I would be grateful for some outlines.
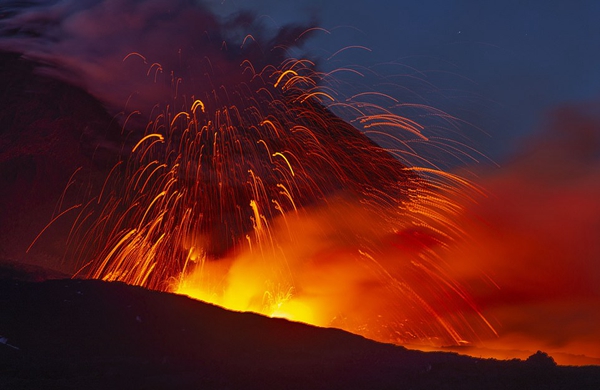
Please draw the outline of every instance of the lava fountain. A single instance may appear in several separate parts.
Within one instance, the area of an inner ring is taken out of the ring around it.
[[[60,55],[51,55],[30,37],[44,35],[38,31],[7,40],[34,59],[60,63],[68,70],[79,69],[82,80],[94,77],[104,82],[86,86],[92,93],[114,107],[126,86],[132,87],[121,122],[124,158],[112,168],[98,191],[73,207],[62,207],[57,214],[78,213],[68,239],[66,259],[78,262],[76,277],[120,281],[162,291],[182,293],[235,310],[249,311],[325,326],[339,327],[384,342],[458,346],[496,333],[491,323],[483,316],[468,291],[454,275],[444,255],[451,243],[465,235],[456,221],[469,197],[478,196],[479,189],[460,177],[441,170],[435,155],[441,148],[446,154],[461,153],[461,145],[401,114],[402,110],[419,111],[452,122],[448,115],[417,104],[405,104],[384,93],[361,90],[349,95],[341,93],[344,80],[363,77],[359,68],[344,67],[326,73],[311,61],[290,55],[303,38],[322,29],[284,29],[265,51],[258,43],[261,38],[248,35],[238,47],[212,32],[215,22],[201,12],[204,27],[191,32],[173,28],[186,43],[174,51],[170,42],[148,29],[151,39],[129,42],[118,62],[81,57],[81,45],[70,51],[67,38],[57,48]],[[118,34],[95,27],[118,1],[94,2],[96,13],[67,18],[66,31],[85,31],[84,38]],[[194,15],[156,2],[160,15],[176,15],[187,26]],[[128,21],[143,30],[143,16]],[[59,24],[38,23],[35,29],[52,28]],[[64,78],[60,67],[45,70]],[[107,46],[95,45],[95,51],[109,50]],[[41,21],[52,16],[40,12]]]
[[[182,293],[235,310],[250,311],[325,326],[335,326],[379,340],[398,342],[430,343],[438,345],[468,343],[481,333],[495,330],[480,313],[464,288],[451,277],[438,252],[462,233],[452,219],[461,208],[454,200],[460,194],[478,190],[466,181],[426,164],[416,165],[412,143],[428,142],[423,126],[365,98],[364,93],[340,101],[331,86],[332,73],[320,73],[311,61],[289,58],[276,67],[270,65],[259,70],[248,60],[241,61],[237,85],[217,88],[189,96],[176,96],[171,106],[158,106],[126,161],[115,165],[99,194],[81,208],[70,239],[71,256],[82,260],[77,276],[130,283],[153,289]],[[146,60],[140,53],[131,53],[123,61],[136,61],[148,67],[147,75],[163,68]],[[364,134],[384,135],[395,148],[381,148]],[[349,124],[332,112],[339,111],[356,118]],[[173,92],[186,80],[172,78]]]

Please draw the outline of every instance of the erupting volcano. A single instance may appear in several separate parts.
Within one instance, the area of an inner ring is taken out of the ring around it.
[[[418,151],[430,141],[438,146],[441,136],[399,113],[403,110],[435,110],[404,103],[383,93],[358,90],[347,97],[337,87],[350,79],[364,77],[359,70],[349,67],[323,73],[311,60],[289,57],[289,52],[312,33],[329,33],[321,29],[288,28],[263,45],[265,32],[246,36],[238,48],[221,36],[216,22],[203,14],[203,33],[195,38],[193,45],[167,50],[169,56],[156,59],[139,50],[122,54],[119,72],[135,80],[120,121],[125,157],[111,169],[98,192],[71,206],[62,201],[54,215],[77,214],[68,239],[65,260],[78,262],[74,276],[124,282],[153,289],[183,293],[236,310],[251,311],[326,326],[339,327],[383,341],[451,345],[469,343],[483,333],[495,332],[461,285],[453,279],[438,252],[462,234],[453,219],[461,207],[455,200],[460,193],[476,192],[476,188],[461,178],[444,172]],[[13,40],[31,42],[17,33]],[[64,77],[64,69],[49,69]],[[385,144],[379,147],[369,136]]]
[[[26,250],[33,250],[62,223],[65,242],[61,264],[73,277],[123,282],[153,290],[182,294],[236,311],[249,311],[325,327],[339,328],[377,341],[434,348],[465,347],[501,336],[502,322],[482,309],[482,301],[493,307],[493,294],[504,288],[491,269],[466,249],[476,237],[482,244],[489,236],[478,237],[470,209],[489,194],[460,175],[445,170],[444,158],[469,159],[472,153],[457,129],[458,119],[425,105],[401,101],[392,95],[360,86],[367,70],[347,65],[325,72],[321,63],[297,55],[308,36],[331,33],[322,28],[288,27],[271,36],[246,13],[224,23],[193,1],[172,2],[90,1],[85,6],[69,5],[5,6],[5,20],[0,19],[1,49],[18,53],[15,60],[32,67],[32,74],[77,84],[101,102],[113,119],[89,139],[98,144],[85,150],[90,160],[101,160],[102,169],[76,168],[58,198],[49,223],[37,233]],[[130,27],[103,28],[102,22],[117,6],[124,9],[119,15]],[[16,147],[1,156],[4,164],[25,153]],[[364,50],[355,45],[340,50]]]
[[[237,310],[250,310],[326,326],[337,326],[383,340],[396,342],[434,340],[444,343],[458,343],[477,336],[472,324],[466,324],[463,311],[478,311],[460,286],[447,276],[432,247],[442,246],[459,232],[451,220],[458,207],[450,197],[469,183],[432,168],[407,166],[400,161],[411,161],[409,143],[428,140],[418,124],[370,102],[349,99],[339,103],[323,85],[322,77],[307,60],[288,60],[280,67],[267,67],[258,72],[247,59],[239,67],[248,80],[228,91],[223,87],[188,99],[188,111],[160,112],[150,121],[123,169],[117,164],[98,196],[81,208],[71,245],[79,250],[73,256],[84,260],[77,275],[131,283],[154,289],[178,291]],[[355,128],[332,113],[325,103],[357,114],[356,123],[365,130],[389,136],[398,145],[393,154],[375,144]]]

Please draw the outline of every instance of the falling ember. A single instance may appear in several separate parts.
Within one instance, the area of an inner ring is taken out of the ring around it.
[[[435,345],[462,344],[495,332],[459,283],[453,279],[440,256],[448,244],[463,234],[453,220],[462,207],[453,199],[478,190],[463,179],[440,170],[419,155],[411,145],[429,140],[421,125],[369,100],[383,95],[360,93],[342,100],[333,88],[335,72],[321,73],[309,60],[287,59],[278,67],[268,65],[259,71],[247,58],[239,66],[236,85],[223,85],[191,95],[176,95],[185,80],[172,76],[171,84],[176,98],[167,106],[156,105],[153,116],[132,148],[128,162],[115,165],[97,197],[82,206],[71,236],[69,255],[81,260],[76,276],[124,282],[158,290],[178,292],[234,310],[249,311],[324,326],[338,327],[378,340],[401,343],[409,342]],[[148,66],[143,55],[134,52],[123,59]],[[390,147],[382,148],[361,132],[385,138]],[[155,62],[146,69],[155,81],[163,67]],[[333,112],[355,118],[350,125]]]

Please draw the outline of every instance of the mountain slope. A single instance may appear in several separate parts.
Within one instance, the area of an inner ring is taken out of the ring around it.
[[[123,284],[88,280],[53,280],[37,283],[3,279],[0,283],[0,334],[6,344],[0,346],[0,388],[146,388],[150,389],[193,388],[324,388],[420,388],[503,389],[507,388],[588,389],[600,387],[600,367],[557,367],[550,358],[540,353],[524,362],[475,359],[450,353],[426,353],[378,343],[335,329],[323,329],[279,319],[272,319],[249,313],[235,313],[181,296],[157,292]]]

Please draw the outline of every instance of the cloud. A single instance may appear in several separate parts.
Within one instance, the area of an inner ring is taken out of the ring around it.
[[[598,238],[600,226],[600,120],[589,108],[563,107],[553,111],[543,129],[525,143],[521,151],[515,158],[498,169],[480,173],[480,183],[490,194],[471,210],[473,218],[462,221],[470,240],[454,251],[449,257],[461,279],[474,288],[476,301],[480,304],[484,314],[497,321],[500,338],[496,344],[504,348],[546,348],[550,351],[568,351],[597,357],[600,350],[600,333],[595,325],[600,322],[600,242]],[[494,282],[483,282],[482,274]]]
[[[283,26],[277,33],[268,32],[250,12],[241,12],[224,19],[216,16],[206,5],[192,0],[78,0],[55,1],[10,2],[0,8],[5,17],[0,22],[0,49],[22,53],[25,57],[45,64],[41,71],[84,88],[102,101],[115,113],[125,108],[130,111],[139,110],[147,117],[157,103],[171,104],[175,96],[192,95],[218,89],[221,84],[230,85],[240,81],[242,59],[249,59],[258,70],[269,64],[278,64],[286,51],[302,42],[296,39],[306,27],[294,25]],[[177,83],[179,78],[185,79],[186,83]]]

